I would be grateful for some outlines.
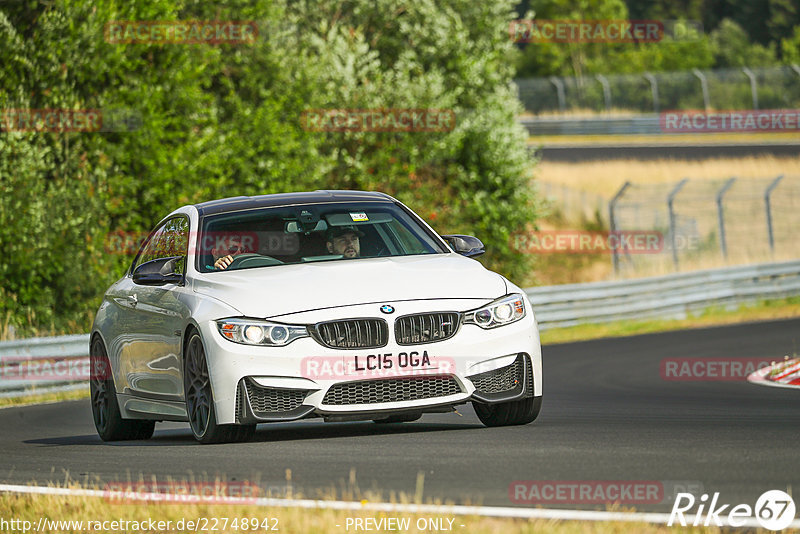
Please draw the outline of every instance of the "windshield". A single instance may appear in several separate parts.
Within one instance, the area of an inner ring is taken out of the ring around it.
[[[313,262],[442,253],[447,252],[417,221],[398,205],[386,202],[334,203],[268,208],[212,215],[204,218],[198,240],[198,271],[210,272]]]

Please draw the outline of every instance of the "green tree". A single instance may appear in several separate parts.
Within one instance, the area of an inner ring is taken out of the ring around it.
[[[731,19],[724,19],[718,28],[711,33],[710,38],[714,59],[714,66],[718,68],[752,66],[769,66],[777,63],[774,46],[765,47],[757,43],[751,43],[745,30]]]

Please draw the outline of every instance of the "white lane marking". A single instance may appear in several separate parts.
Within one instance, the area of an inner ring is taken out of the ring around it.
[[[665,513],[618,512],[555,509],[452,505],[424,505],[321,500],[264,498],[225,498],[225,504],[246,504],[260,506],[293,508],[406,513],[495,517],[522,519],[544,519],[586,521],[610,521],[655,523],[666,525],[671,514]],[[164,502],[174,497],[176,501],[187,501],[180,495],[171,496],[161,493],[147,493],[68,488],[0,484],[0,492],[66,496],[103,497],[110,499],[123,499]],[[754,518],[742,518],[744,527],[761,527],[760,523]],[[695,521],[696,515],[684,515],[688,526]],[[800,519],[795,519],[788,526],[800,529]],[[706,516],[702,516],[699,525],[703,525]]]

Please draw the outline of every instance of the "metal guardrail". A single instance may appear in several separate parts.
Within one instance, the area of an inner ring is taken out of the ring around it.
[[[622,135],[663,134],[658,114],[643,114],[636,116],[614,117],[578,118],[565,117],[561,118],[544,118],[522,117],[518,120],[528,131],[530,135]]]
[[[630,280],[547,286],[526,289],[541,330],[587,323],[598,323],[629,319],[656,318],[686,318],[689,313],[712,306],[732,306],[766,299],[783,298],[800,295],[800,261],[785,262],[733,267]],[[20,396],[50,391],[84,387],[89,375],[89,334],[0,342],[0,397]]]
[[[72,389],[83,387],[89,376],[89,359],[88,355],[89,341],[89,334],[79,334],[66,336],[34,338],[0,342],[0,397],[18,396]]]
[[[731,267],[630,280],[549,286],[526,289],[541,329],[572,326],[583,323],[598,323],[629,319],[655,318],[668,319],[685,319],[689,313],[713,306],[732,306],[767,299],[783,298],[800,295],[800,261]]]

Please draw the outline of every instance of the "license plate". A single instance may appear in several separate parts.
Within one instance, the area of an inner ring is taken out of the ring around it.
[[[403,351],[395,353],[386,353],[362,355],[356,355],[352,357],[351,365],[351,369],[357,372],[394,371],[417,370],[423,370],[431,367],[431,359],[426,350],[420,351]]]

